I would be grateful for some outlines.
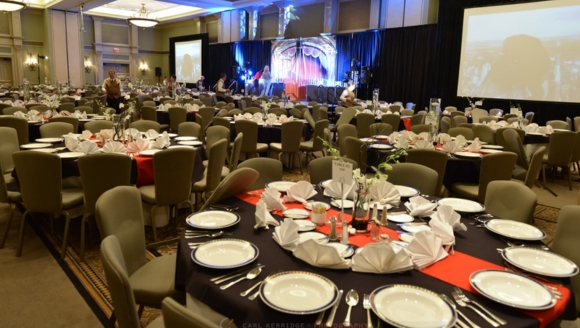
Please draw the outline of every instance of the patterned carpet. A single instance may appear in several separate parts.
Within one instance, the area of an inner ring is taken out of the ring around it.
[[[107,317],[111,316],[113,308],[99,254],[100,237],[94,220],[91,220],[87,229],[86,261],[80,261],[79,253],[80,247],[80,220],[72,220],[69,237],[70,241],[68,249],[68,255],[65,260],[66,265],[70,268],[80,283],[92,297],[97,305],[93,310],[103,312]],[[542,205],[537,205],[534,215],[534,224],[548,233],[543,242],[550,245],[555,230],[559,209]],[[48,222],[41,218],[34,220],[40,231],[49,242],[49,247],[53,248],[60,253],[64,220],[55,220],[55,235],[51,234]],[[185,210],[181,210],[175,219],[171,220],[167,226],[158,229],[158,236],[160,240],[168,240],[178,237],[185,228],[185,218],[189,213]],[[160,247],[155,250],[148,251],[148,258],[177,253],[177,242]],[[160,310],[146,307],[141,318],[142,326],[145,326],[161,314]],[[298,170],[284,172],[283,179],[290,181],[309,180],[309,175],[306,170],[302,176]],[[147,241],[153,240],[151,227],[145,227]]]

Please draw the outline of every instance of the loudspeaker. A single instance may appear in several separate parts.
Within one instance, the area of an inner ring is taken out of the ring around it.
[[[361,72],[361,83],[364,84],[369,84],[371,79],[371,72],[369,67],[363,67],[362,71]]]
[[[161,67],[155,67],[155,75],[156,77],[160,77],[162,76],[162,72]]]

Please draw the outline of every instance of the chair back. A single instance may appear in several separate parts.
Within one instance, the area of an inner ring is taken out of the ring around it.
[[[78,111],[82,113],[84,112],[88,114],[92,114],[93,112],[93,108],[88,106],[82,105],[81,106],[75,107],[74,110],[75,112]]]
[[[486,117],[489,115],[487,111],[483,109],[475,108],[477,109],[472,110],[471,113],[472,121],[473,123],[477,123],[481,122],[478,120],[482,117]]]
[[[525,130],[515,129],[512,127],[505,127],[503,128],[498,128],[495,132],[495,138],[496,144],[501,146],[505,149],[509,149],[509,146],[506,140],[505,140],[503,132],[508,129],[514,129],[519,135],[522,141],[525,136]]]
[[[490,181],[487,187],[487,192],[484,203],[486,212],[502,219],[511,220],[531,224],[533,219],[533,216],[537,202],[537,196],[533,191],[521,183],[513,181]]]
[[[107,286],[112,298],[114,309],[114,313],[120,328],[141,328],[139,316],[136,310],[136,303],[133,291],[129,279],[121,246],[117,237],[112,235],[105,238],[101,243],[100,253],[107,282]]]
[[[263,186],[256,188],[252,188],[252,187],[258,179],[259,175],[258,171],[249,167],[240,167],[236,170],[229,173],[219,184],[211,195],[206,201],[200,210],[201,211],[214,204],[222,200],[245,192],[249,190],[259,189],[265,187]],[[246,162],[258,159],[268,159],[266,158],[256,158],[245,161]]]
[[[534,112],[527,112],[525,115],[525,119],[529,120],[528,121],[528,125],[529,124],[533,123],[533,121],[535,114]]]
[[[452,121],[454,117],[459,116],[465,116],[465,112],[459,111],[453,111],[451,112],[450,113],[450,117]]]
[[[225,108],[220,109],[220,111],[215,115],[214,119],[217,118],[221,118],[226,117],[228,113],[229,107],[225,106],[223,107]]]
[[[220,108],[224,107],[224,105],[225,107],[227,103],[224,101],[218,101],[217,103],[216,101],[215,107]]]
[[[332,162],[336,159],[332,156],[326,156],[328,157],[323,157],[312,160],[309,164],[310,178],[310,182],[313,184],[318,184],[323,181],[327,180],[332,179]],[[354,169],[358,169],[358,162],[349,158],[343,157],[342,160],[352,164]]]
[[[12,155],[20,150],[17,132],[15,129],[7,127],[0,127],[0,165],[4,169],[0,170],[0,175],[2,175],[6,172],[10,172],[14,169],[14,164]],[[0,203],[2,203],[1,199]]]
[[[457,111],[457,108],[453,106],[447,106],[443,109],[446,111],[451,112]]]
[[[141,108],[141,116],[142,120],[146,120],[153,121],[157,122],[157,115],[155,107],[144,106],[142,107]]]
[[[487,116],[483,117],[480,117],[479,119],[479,123],[488,123],[492,121],[498,121],[498,118],[497,118],[493,116]]]
[[[455,115],[457,116],[452,116],[452,121],[451,126],[454,127],[459,127],[460,124],[464,123],[468,123],[468,118],[462,115]],[[461,112],[454,112],[450,114],[452,114],[459,113],[463,113]]]
[[[395,112],[401,112],[401,111],[403,108],[401,104],[398,104],[396,103],[394,104],[390,106],[389,105],[389,110],[394,113]]]
[[[3,115],[14,115],[14,113],[19,112],[27,113],[29,111],[25,108],[19,107],[7,107],[2,110]]]
[[[459,124],[459,127],[463,127],[467,128],[472,129],[475,125],[471,123],[463,123]]]
[[[323,142],[324,136],[324,130],[329,128],[329,121],[327,120],[320,120],[315,123],[313,138],[312,141],[313,142],[312,147],[312,151],[319,151],[323,150],[324,146]]]
[[[229,167],[230,173],[236,170],[238,166],[241,149],[243,141],[243,133],[238,133],[235,139],[234,140],[233,145],[230,156]]]
[[[205,98],[201,99],[205,106],[211,107],[213,106],[214,98],[215,97],[209,96],[207,97],[203,97]]]
[[[17,133],[19,146],[26,144],[30,141],[28,140],[29,136],[28,134],[29,132],[29,125],[27,120],[23,118],[15,117],[0,117],[0,127],[7,127],[15,129]]]
[[[214,117],[215,112],[215,108],[211,107],[201,107],[199,110],[199,114],[202,118],[203,119],[203,123],[202,128],[205,129],[209,126],[212,121]]]
[[[375,123],[375,117],[373,114],[367,113],[360,113],[356,116],[357,122],[357,135],[359,138],[363,138],[370,137],[371,135],[370,130],[370,126]]]
[[[270,108],[268,112],[268,113],[272,113],[278,115],[276,116],[284,115],[288,116],[288,114],[289,114],[287,110],[282,108]]]
[[[426,124],[419,124],[415,125],[412,125],[410,130],[416,134],[419,134],[424,132],[429,133],[430,131],[430,126]]]
[[[118,186],[129,186],[131,177],[131,158],[122,154],[111,154],[104,153],[88,156],[83,156],[78,159],[78,164],[83,188],[85,208],[88,213],[95,214],[95,206],[98,199],[105,191],[112,189]],[[104,174],[94,174],[106,167],[113,169]]]
[[[381,121],[384,123],[390,124],[392,127],[393,131],[399,131],[400,120],[400,116],[395,114],[384,114],[383,116],[382,114]]]
[[[79,119],[75,117],[67,116],[60,116],[56,117],[53,117],[49,119],[49,122],[64,122],[72,125],[74,133],[77,133],[78,131]]]
[[[422,165],[430,168],[437,172],[438,178],[436,188],[436,192],[435,196],[442,196],[441,192],[443,191],[443,183],[448,157],[445,153],[440,151],[427,149],[413,149],[408,151],[405,161],[408,163],[413,163]]]
[[[365,142],[355,137],[346,137],[345,142],[345,157],[353,160],[357,162],[357,166],[361,169],[361,172],[366,172],[367,164],[367,147],[365,146]]]
[[[489,144],[495,144],[496,142],[495,137],[495,133],[492,128],[486,125],[480,124],[481,125],[477,125],[473,126],[472,130],[474,135],[474,138],[479,138],[479,140],[483,142],[487,142]]]
[[[337,106],[335,109],[335,113],[341,113],[347,108],[342,106],[341,106]]]
[[[569,131],[559,131],[551,134],[550,137],[548,154],[547,163],[550,165],[567,167],[569,165],[572,155],[574,151],[578,135],[577,133]]]
[[[503,110],[498,108],[494,108],[489,111],[489,115],[491,116],[495,116],[500,115],[503,113]]]
[[[411,126],[419,125],[420,124],[424,124],[425,120],[425,115],[423,114],[418,114],[420,113],[413,115],[411,118]]]
[[[532,189],[538,177],[542,167],[542,162],[544,155],[546,151],[546,147],[542,146],[533,154],[530,160],[528,170],[527,170],[524,182],[526,186]]]
[[[415,113],[413,109],[402,109],[401,112],[401,116],[413,116]]]
[[[499,180],[510,180],[518,156],[514,153],[508,152],[503,152],[501,153],[496,153],[485,155],[482,160],[480,173],[478,197],[478,201],[481,203],[485,202],[486,193],[489,182]]]
[[[449,130],[451,125],[450,120],[448,117],[444,117],[440,120],[440,132],[443,133],[448,133]],[[445,118],[449,119],[447,120],[445,120]]]
[[[255,190],[265,188],[265,184],[269,182],[276,181],[281,181],[283,173],[283,166],[281,161],[272,158],[260,157],[248,159],[239,164],[237,171],[241,170],[243,168],[250,168],[260,173],[257,179],[247,188],[250,190]]]
[[[350,124],[343,124],[339,126],[338,126],[337,130],[338,134],[338,139],[340,155],[342,156],[346,155],[346,143],[345,141],[347,137],[355,137],[356,139],[357,133],[356,128],[354,125]]]
[[[303,112],[303,116],[304,118],[308,123],[313,130],[315,126],[315,121],[312,116],[308,110],[306,110]]]
[[[393,132],[393,128],[390,124],[386,123],[374,123],[369,127],[370,133],[371,136],[380,135],[389,135]]]
[[[60,138],[64,135],[71,133],[76,133],[73,128],[74,128],[72,124],[65,122],[50,122],[40,126],[39,130],[42,138]]]
[[[84,125],[84,129],[89,131],[94,134],[99,133],[101,130],[106,129],[113,129],[113,124],[111,121],[103,120],[97,120],[88,122]]]
[[[170,129],[173,133],[178,132],[178,128],[180,123],[186,122],[187,118],[187,112],[185,108],[179,107],[171,107],[168,109],[169,117],[169,121]]]
[[[548,126],[552,126],[553,129],[568,129],[568,124],[566,121],[558,120],[549,120],[551,121],[547,121],[546,124]]]
[[[150,130],[151,129],[155,130],[156,132],[160,132],[160,124],[156,122],[147,120],[139,120],[130,124],[130,127],[138,130],[142,132],[146,132]]]
[[[572,153],[571,162],[574,163],[580,161],[580,130],[576,131],[576,132],[578,136]]]
[[[448,134],[452,137],[456,137],[459,135],[465,136],[466,140],[473,140],[474,138],[474,133],[472,129],[464,127],[454,127],[448,130]]]
[[[24,205],[26,209],[32,212],[45,213],[59,213],[62,209],[62,198],[61,194],[62,188],[62,167],[61,158],[55,154],[29,151],[20,151],[13,154],[13,161],[18,174],[18,179],[20,186]]]
[[[579,222],[580,214],[580,206],[571,205],[563,206],[560,211],[554,236],[551,250],[556,253],[572,261],[577,265],[580,265],[580,252],[577,251],[580,247],[580,240],[578,237],[580,234],[580,226]],[[576,301],[576,314],[580,313],[580,275],[576,275],[570,278],[572,286],[572,290]]]
[[[291,116],[298,119],[302,119],[303,117],[301,109],[295,107],[295,108],[290,109],[288,112]]]
[[[48,106],[44,105],[38,105],[33,107],[32,108],[32,109],[37,110],[39,112],[45,112],[51,109]]]
[[[349,124],[352,119],[356,114],[357,113],[356,109],[350,108],[345,108],[342,112],[341,116],[340,117],[335,124],[335,127],[338,127],[344,124]]]
[[[231,121],[223,117],[214,117],[213,122],[213,126],[221,126],[228,129],[228,131],[229,131],[231,127]]]
[[[142,108],[145,107],[150,107],[155,108],[156,106],[156,105],[155,101],[151,100],[144,100],[142,104]]]
[[[572,119],[571,121],[570,117],[566,117],[567,129],[571,131],[575,131],[573,129],[572,123]],[[530,122],[526,123],[526,124],[530,124],[528,123]]]
[[[192,122],[184,122],[179,124],[178,129],[178,135],[181,136],[190,136],[198,138],[200,138],[201,127],[198,123]]]
[[[221,179],[222,167],[224,166],[227,152],[227,147],[230,140],[222,139],[213,144],[209,149],[209,157],[207,170],[206,177],[206,191],[205,189],[206,196],[211,194],[216,189],[219,184]]]
[[[196,308],[196,311],[192,311],[189,303],[187,308],[168,296],[162,302],[163,317],[155,320],[163,320],[165,327],[213,328],[222,328],[220,320],[227,322],[227,318],[210,309],[201,302],[201,308]],[[211,311],[215,319],[214,321],[210,320],[212,315],[207,313],[207,311]]]
[[[294,153],[299,151],[302,134],[303,126],[303,122],[297,121],[290,121],[282,124],[281,129],[281,138],[282,152],[287,153]]]
[[[438,173],[429,167],[413,163],[400,163],[396,164],[391,164],[392,170],[384,172],[388,175],[388,181],[396,185],[401,185],[411,187],[419,190],[422,194],[435,195],[439,193],[437,189],[438,179]]]
[[[72,103],[61,103],[58,110],[59,112],[63,111],[74,112],[74,108],[75,106],[74,102]]]
[[[328,120],[328,108],[321,105],[319,115],[320,116],[319,121],[320,119],[324,119]]]
[[[191,148],[172,148],[155,153],[153,157],[155,184],[155,197],[158,206],[166,206],[178,204],[189,199],[191,192],[191,180],[194,166],[196,151]]]
[[[242,144],[241,153],[248,154],[252,154],[256,153],[257,148],[258,130],[258,126],[256,122],[249,120],[239,120],[235,122],[236,133],[243,133],[244,136]]]
[[[529,168],[529,164],[522,141],[519,136],[515,129],[505,129],[502,134],[508,146],[507,150],[512,152],[517,155],[517,159],[516,164],[521,167],[527,170]]]
[[[218,141],[224,139],[228,141],[229,143],[230,137],[230,130],[222,126],[211,126],[207,129],[206,134],[206,151],[209,157],[211,146],[214,144]]]

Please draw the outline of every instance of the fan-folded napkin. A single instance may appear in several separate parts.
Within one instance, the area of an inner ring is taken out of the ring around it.
[[[134,128],[130,128],[126,130],[125,129],[124,135],[125,133],[125,137],[131,136],[134,140],[136,140],[142,136],[142,133],[138,130]]]
[[[280,224],[268,211],[267,206],[263,200],[260,200],[256,205],[255,219],[256,223],[253,229],[263,228],[268,229],[268,225],[280,226]]]
[[[279,225],[275,229],[273,236],[274,240],[282,247],[288,250],[293,251],[295,250],[299,240],[299,236],[298,232],[299,226],[293,219],[287,218]]]
[[[414,234],[414,237],[405,250],[411,257],[414,268],[421,270],[445,258],[448,254],[442,247],[442,240],[432,231],[422,231]]]
[[[281,210],[286,210],[286,208],[282,203],[281,199],[280,198],[281,193],[276,189],[274,188],[265,188],[265,189],[262,195],[262,201],[264,201],[267,207],[268,211]]]
[[[406,140],[411,143],[415,142],[416,138],[417,140],[417,136],[414,132],[410,131],[405,131],[407,130],[400,132],[400,138],[402,138]]]
[[[413,268],[413,263],[409,255],[401,249],[397,251],[388,243],[379,243],[375,244],[370,244],[364,247],[361,252],[353,256],[351,267],[354,272],[364,272],[382,274],[395,273],[407,271]]]
[[[549,134],[553,133],[553,127],[551,126],[541,126],[543,127],[539,127],[537,131],[540,133],[545,134]]]
[[[415,143],[414,148],[417,149],[434,149],[433,143],[432,142],[425,139],[426,140],[420,140]]]
[[[79,119],[85,119],[87,118],[87,114],[84,110],[82,113],[78,110],[77,110],[70,116],[75,117]]]
[[[399,206],[400,202],[400,194],[397,188],[391,183],[387,181],[380,181],[375,184],[370,186],[369,191],[372,200],[378,202],[383,205],[388,204],[395,206]]]
[[[467,142],[466,138],[462,135],[457,135],[455,138],[455,142],[459,145],[463,147],[467,144]]]
[[[91,131],[89,130],[84,130],[81,134],[81,136],[80,136],[82,140],[89,140],[93,135]]]
[[[337,249],[331,246],[326,245],[322,245],[311,239],[299,244],[298,244],[293,252],[294,256],[306,262],[311,265],[318,267],[334,269],[349,269],[351,264],[351,260],[346,260],[340,256]]]
[[[85,154],[93,154],[98,153],[101,151],[100,150],[96,143],[89,141],[82,141],[77,147],[75,151],[84,153]]]
[[[393,145],[396,144],[400,137],[400,133],[395,131],[389,135],[389,143]]]
[[[268,117],[266,121],[266,124],[271,126],[272,125],[276,123],[278,122],[276,121],[278,121],[276,117]]]
[[[471,144],[467,147],[467,150],[470,152],[478,152],[481,148],[481,143],[479,139],[480,138],[475,138]]]
[[[452,226],[454,231],[466,231],[467,227],[462,223],[460,221],[461,217],[458,213],[454,211],[452,207],[448,205],[441,205],[437,208],[437,212],[432,215],[432,219],[437,219],[443,222],[445,222]]]
[[[419,196],[415,196],[410,198],[408,202],[405,203],[405,207],[409,210],[409,216],[427,217],[432,215],[435,213],[434,211],[437,206],[437,204],[431,202],[423,197]]]
[[[535,123],[532,123],[524,127],[524,130],[527,132],[532,132],[532,133],[537,131],[539,126]]]
[[[418,136],[418,140],[430,140],[431,138],[430,134],[427,132],[421,132]]]
[[[454,153],[463,151],[463,146],[459,144],[455,141],[448,141],[442,146],[441,150],[442,150],[449,153]]]
[[[107,142],[102,148],[103,152],[106,153],[113,153],[126,154],[127,150],[123,143],[116,141],[110,141],[112,142]]]
[[[287,190],[287,194],[284,198],[284,202],[294,202],[305,203],[310,198],[317,194],[317,193],[313,188],[312,184],[306,181],[300,181],[293,185]]]
[[[445,133],[440,133],[438,136],[438,141],[440,144],[444,144],[450,141],[451,141],[451,136],[449,134]]]
[[[344,194],[344,199],[354,199],[356,184],[354,180],[350,186],[343,186],[339,183],[331,180],[324,190],[324,195],[328,197],[342,199]],[[344,193],[340,193],[342,189]]]
[[[159,132],[155,131],[154,129],[149,129],[145,134],[145,136],[149,139],[154,139],[160,136]]]
[[[139,139],[136,141],[132,142],[127,145],[127,151],[131,153],[138,153],[142,151],[147,150],[151,148],[151,145],[149,141],[145,139]]]
[[[64,139],[66,148],[70,151],[75,151],[79,144],[77,137],[71,134],[69,134],[64,137]]]
[[[170,145],[169,137],[167,136],[161,136],[156,139],[152,141],[150,141],[151,147],[153,149],[163,149],[168,146]]]

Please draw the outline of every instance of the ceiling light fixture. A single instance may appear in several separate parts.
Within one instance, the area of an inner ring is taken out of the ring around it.
[[[142,28],[152,27],[158,24],[160,22],[159,21],[153,18],[148,17],[149,13],[146,11],[144,2],[143,4],[142,2],[142,6],[140,10],[132,17],[128,19],[129,23]]]
[[[28,7],[28,3],[24,2],[25,1],[11,0],[0,0],[0,12],[7,12],[16,11],[20,10],[25,9]]]

